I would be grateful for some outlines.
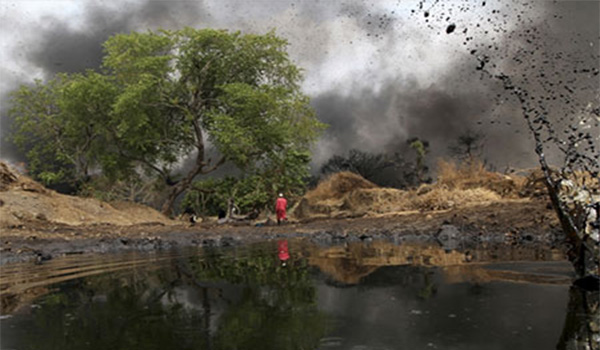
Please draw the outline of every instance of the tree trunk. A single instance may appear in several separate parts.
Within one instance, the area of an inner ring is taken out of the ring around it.
[[[175,184],[170,192],[166,201],[163,205],[161,211],[165,216],[172,216],[173,205],[178,196],[188,188],[196,176],[201,173],[203,168],[206,164],[204,150],[205,152],[202,130],[198,118],[192,122],[195,133],[196,143],[195,145],[197,150],[196,161],[193,169],[189,172],[185,178]]]
[[[193,124],[196,135],[196,144],[197,152],[196,161],[193,169],[189,172],[185,178],[175,184],[172,188],[167,199],[160,210],[164,215],[171,216],[172,214],[174,203],[178,196],[190,187],[195,177],[200,174],[207,174],[215,170],[226,161],[226,157],[221,157],[221,159],[212,165],[210,165],[211,159],[205,162],[204,145],[202,130],[198,121],[195,121]],[[206,165],[209,168],[205,169]]]
[[[164,215],[168,216],[172,216],[173,207],[174,203],[178,196],[182,193],[189,187],[193,180],[197,175],[201,173],[202,167],[201,165],[196,165],[193,170],[189,172],[187,176],[182,180],[175,184],[172,188],[165,202],[162,207],[161,211]]]

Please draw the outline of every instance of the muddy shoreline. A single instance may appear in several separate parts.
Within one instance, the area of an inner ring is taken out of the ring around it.
[[[30,224],[3,230],[0,245],[0,265],[27,261],[40,262],[66,255],[94,253],[100,254],[133,251],[151,252],[191,247],[226,247],[284,238],[304,238],[321,245],[333,245],[361,241],[366,242],[382,240],[400,244],[404,242],[437,242],[446,249],[469,249],[483,245],[516,245],[530,248],[536,246],[561,247],[564,238],[551,209],[547,208],[545,201],[522,201],[518,202],[494,203],[488,205],[446,211],[390,214],[375,217],[324,219],[307,222],[291,223],[280,226],[256,226],[248,224],[198,224],[194,225],[186,224],[165,225],[156,223],[128,226],[101,225],[71,226],[34,222]]]

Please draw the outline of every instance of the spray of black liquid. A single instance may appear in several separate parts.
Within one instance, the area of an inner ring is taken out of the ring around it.
[[[533,139],[534,147],[551,201],[566,236],[567,256],[572,263],[578,276],[570,292],[570,305],[564,331],[559,340],[558,348],[598,349],[600,334],[590,326],[598,321],[597,304],[600,268],[600,195],[599,191],[600,157],[600,92],[598,44],[599,40],[600,2],[547,2],[536,19],[530,12],[539,9],[539,3],[516,0],[506,5],[479,3],[481,14],[480,23],[464,23],[465,47],[474,58],[474,72],[484,79],[498,82],[504,91],[496,96],[496,103],[501,104],[510,101],[518,103],[529,136]],[[437,2],[422,1],[419,6],[428,22],[435,18],[434,7],[446,16],[449,12],[474,10],[470,6],[449,5],[445,8]],[[575,23],[588,13],[591,31],[570,34],[570,30],[583,22]],[[487,40],[491,31],[502,32],[503,42]],[[453,23],[446,26],[446,34],[461,33],[459,25]],[[505,20],[510,16],[520,22],[516,29],[510,29]]]

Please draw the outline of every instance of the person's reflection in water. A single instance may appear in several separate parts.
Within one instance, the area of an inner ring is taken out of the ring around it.
[[[289,253],[288,242],[287,240],[279,240],[278,243],[278,256],[281,263],[281,266],[286,266],[288,261],[290,257]]]

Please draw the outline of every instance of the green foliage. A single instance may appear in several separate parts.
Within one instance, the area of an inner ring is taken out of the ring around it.
[[[410,146],[416,153],[419,160],[422,160],[428,152],[428,145],[425,141],[425,143],[419,139],[415,138],[408,141],[408,142]]]
[[[58,76],[44,85],[40,80],[36,80],[32,86],[22,86],[11,94],[14,107],[8,112],[13,119],[14,132],[11,140],[25,152],[30,161],[28,165],[29,171],[40,179],[40,174],[44,174],[43,179],[47,184],[59,181],[73,173],[73,164],[68,161],[69,154],[64,154],[64,146],[54,143],[62,129],[59,112],[58,101],[65,83],[65,76]]]
[[[413,149],[416,155],[415,173],[417,180],[417,184],[428,182],[424,177],[428,170],[428,168],[425,164],[425,157],[428,152],[429,154],[429,144],[427,141],[421,140],[418,138],[412,138],[407,141],[411,149]]]
[[[301,71],[290,61],[286,49],[288,43],[271,32],[264,35],[244,35],[239,32],[186,28],[182,30],[123,34],[113,36],[104,44],[105,54],[102,73],[89,71],[84,74],[60,75],[44,83],[38,80],[34,86],[23,87],[13,95],[11,115],[15,122],[15,142],[27,151],[30,169],[33,175],[48,182],[65,180],[87,182],[92,172],[115,183],[138,177],[143,174],[158,177],[171,186],[164,209],[168,213],[179,194],[187,190],[197,175],[211,172],[228,161],[241,171],[243,181],[234,188],[242,194],[250,184],[259,186],[259,191],[240,200],[266,202],[266,195],[282,189],[293,191],[301,187],[310,155],[309,148],[324,126],[316,119],[307,97],[300,92]],[[194,166],[186,173],[175,175],[177,160],[195,156]],[[207,139],[219,153],[219,159],[206,159]]]

